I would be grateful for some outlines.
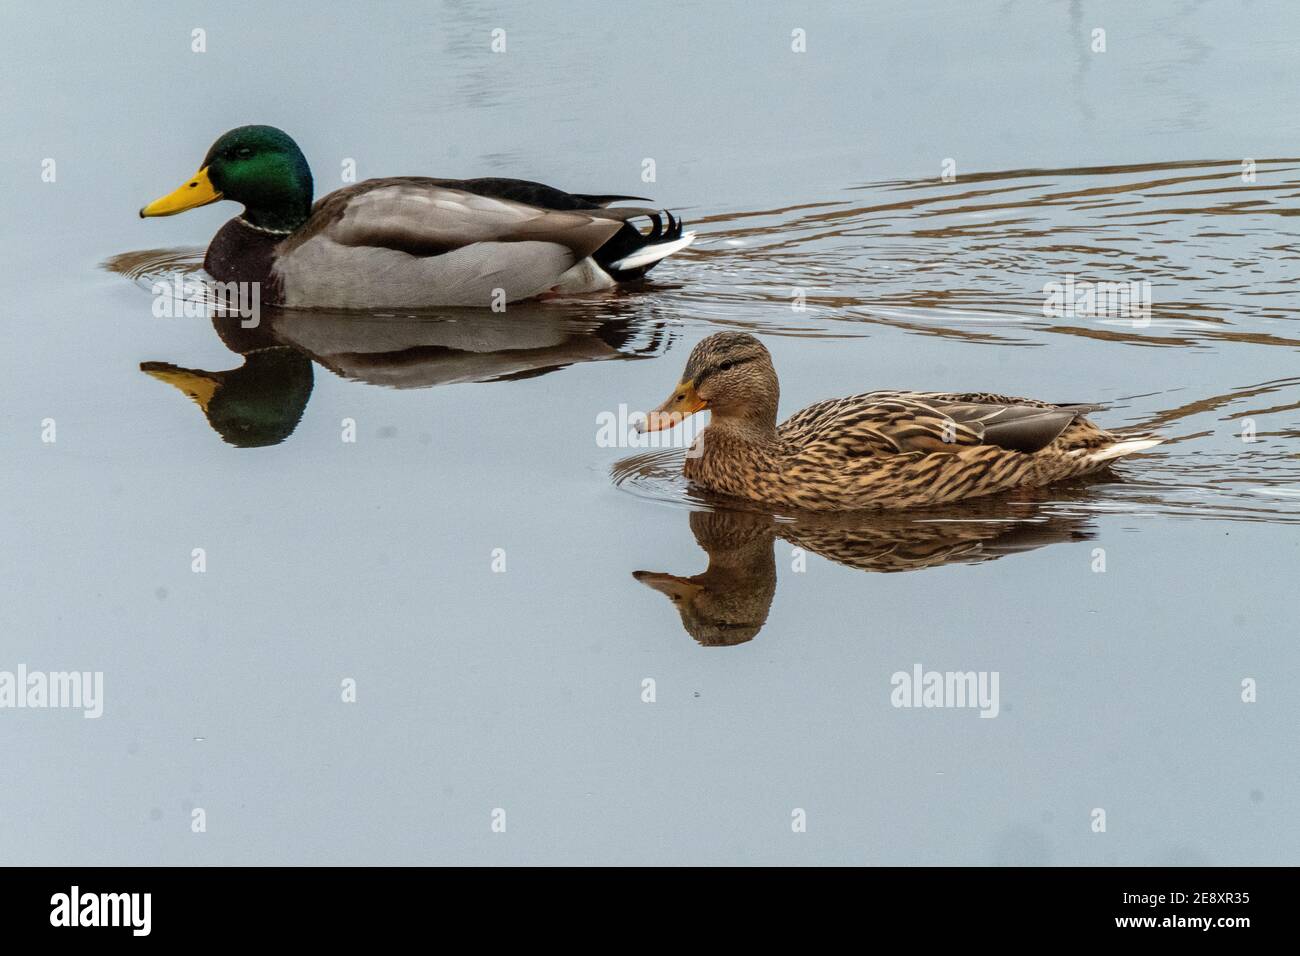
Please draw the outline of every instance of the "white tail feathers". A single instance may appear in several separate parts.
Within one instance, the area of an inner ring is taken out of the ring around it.
[[[687,232],[676,240],[648,245],[611,264],[608,268],[618,271],[638,268],[655,263],[678,251],[685,248],[691,244],[696,236],[696,232]]]
[[[1113,444],[1099,450],[1084,450],[1080,452],[1089,463],[1098,463],[1140,452],[1162,443],[1165,439],[1151,436],[1123,439]]]

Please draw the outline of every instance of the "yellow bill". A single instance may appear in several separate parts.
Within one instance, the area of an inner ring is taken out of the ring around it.
[[[648,414],[648,421],[641,430],[652,432],[674,427],[691,415],[705,408],[707,403],[697,395],[693,381],[684,381],[678,385],[671,397],[660,406]]]
[[[141,364],[141,370],[147,374],[176,388],[189,397],[206,412],[211,401],[221,384],[219,373],[208,373],[197,370],[185,369],[161,362],[146,362]]]
[[[142,218],[172,215],[217,201],[223,198],[221,193],[216,191],[210,182],[207,166],[197,172],[190,180],[169,194],[153,201],[141,209],[139,214]]]
[[[703,586],[687,578],[666,573],[642,571],[633,572],[633,577],[638,581],[666,595],[675,602],[688,601],[704,590]]]

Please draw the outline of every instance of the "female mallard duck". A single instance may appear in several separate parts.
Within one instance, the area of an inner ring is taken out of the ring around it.
[[[647,431],[670,427],[703,408],[712,411],[712,422],[695,440],[683,466],[686,477],[711,491],[791,508],[820,511],[936,505],[1021,487],[1044,485],[1099,470],[1111,460],[1152,447],[1162,440],[1150,435],[1123,435],[1103,431],[1083,416],[1099,405],[1063,405],[982,393],[961,394],[882,391],[816,403],[777,426],[778,382],[768,351],[754,336],[726,331],[703,339],[691,353],[682,380],[670,398],[649,416]]]
[[[445,306],[494,306],[547,293],[595,291],[641,277],[656,263],[694,240],[670,214],[664,230],[659,211],[641,208],[607,209],[609,203],[638,197],[572,194],[534,182],[494,178],[455,180],[412,177],[373,179],[340,189],[312,204],[312,176],[302,152],[288,134],[269,126],[244,126],[223,134],[212,146],[197,173],[180,188],[140,209],[140,217],[167,216],[226,198],[245,204],[244,213],[224,225],[209,245],[203,267],[220,282],[260,282],[261,302],[288,306],[355,309]],[[654,225],[646,235],[625,221],[646,215]]]

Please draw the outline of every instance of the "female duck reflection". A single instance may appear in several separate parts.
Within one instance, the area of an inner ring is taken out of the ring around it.
[[[572,312],[528,304],[511,307],[509,315],[486,316],[477,310],[470,319],[451,311],[434,315],[377,317],[346,313],[264,310],[257,327],[247,328],[238,316],[215,316],[212,324],[226,347],[245,358],[242,367],[214,372],[155,361],[141,363],[142,371],[177,388],[199,405],[212,428],[230,445],[253,448],[283,442],[300,422],[313,387],[313,361],[344,378],[397,388],[417,388],[468,382],[497,382],[543,375],[579,362],[650,357],[663,352],[669,341],[662,322],[613,314],[607,303],[600,318],[577,318]]]
[[[705,571],[688,577],[659,572],[635,571],[632,577],[667,596],[678,610],[686,633],[703,646],[728,646],[749,642],[764,627],[777,586],[774,545],[777,538],[846,566],[876,572],[910,571],[960,562],[982,562],[1060,542],[1088,540],[1094,536],[1088,517],[1046,513],[1033,502],[987,499],[950,507],[903,514],[897,512],[780,522],[768,514],[744,511],[692,511],[688,522],[696,540],[709,557]],[[1071,492],[1060,487],[1053,490],[1057,499]]]

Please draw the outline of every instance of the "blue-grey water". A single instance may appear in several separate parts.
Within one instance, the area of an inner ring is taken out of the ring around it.
[[[291,4],[6,5],[0,23],[3,362],[0,669],[103,671],[103,712],[0,708],[0,861],[16,864],[444,863],[1291,864],[1299,857],[1295,584],[1300,524],[1300,248],[1294,226],[1300,180],[1300,9],[1287,2],[582,3]],[[201,318],[158,318],[151,283],[192,272],[231,203],[146,222],[135,211],[191,174],[217,134],[249,122],[290,131],[312,163],[319,194],[338,186],[348,159],[360,175],[522,176],[578,191],[643,194],[685,216],[700,240],[655,270],[645,288],[489,312],[386,316],[284,314],[252,333]],[[927,515],[877,517],[847,529],[718,511],[679,478],[677,450],[603,447],[598,417],[659,403],[700,337],[735,327],[759,334],[774,354],[786,414],[818,399],[886,387],[977,390],[1107,404],[1101,424],[1159,429],[1170,441],[1105,479]],[[999,713],[893,707],[890,675],[914,667],[999,673]],[[1069,278],[1150,283],[1145,319],[1044,315],[1044,285]],[[244,372],[213,419],[154,373],[168,368]],[[678,608],[647,582],[691,579],[693,606]]]

